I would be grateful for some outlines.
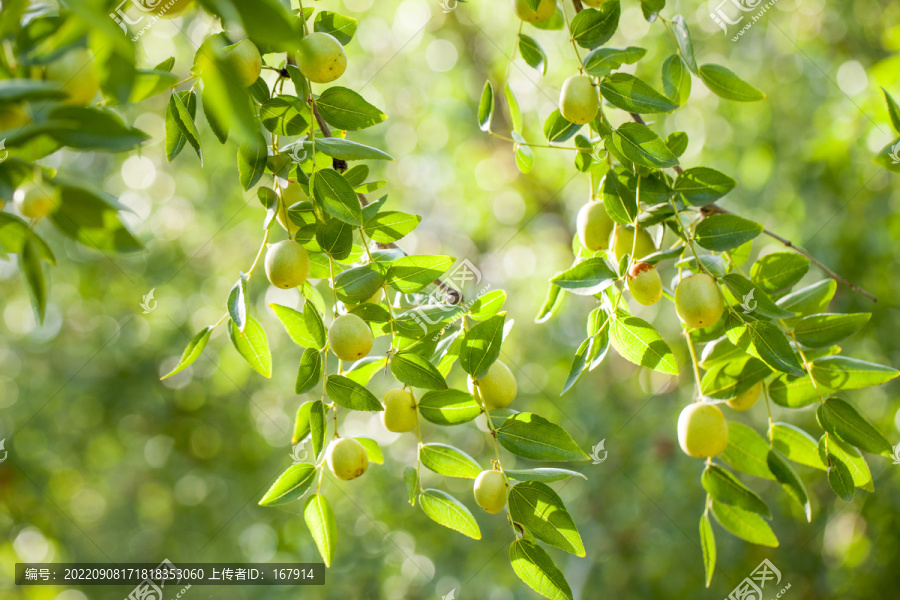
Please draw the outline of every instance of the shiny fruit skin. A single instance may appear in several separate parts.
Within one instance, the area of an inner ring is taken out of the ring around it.
[[[243,86],[248,87],[254,84],[260,76],[262,67],[262,59],[258,49],[254,43],[248,39],[243,40],[226,48],[226,59],[234,70]]]
[[[549,20],[556,13],[556,0],[541,0],[538,6],[537,10],[532,10],[525,0],[512,0],[516,14],[522,21],[533,23],[541,23]]]
[[[675,291],[675,305],[678,316],[689,326],[695,328],[707,328],[718,322],[725,311],[724,298],[715,280],[709,275],[705,273],[700,273],[682,279],[678,284]]]
[[[614,228],[615,223],[609,216],[602,201],[592,201],[582,207],[578,214],[576,224],[579,241],[589,251],[594,252],[608,248],[610,235]]]
[[[287,213],[288,209],[295,204],[309,199],[298,182],[291,182],[286,186],[276,188],[276,194],[280,199],[281,205],[276,215],[276,219],[283,228],[292,236],[300,229],[300,225],[298,225],[292,221]]]
[[[30,219],[40,219],[50,214],[55,208],[57,203],[54,197],[55,194],[47,195],[42,189],[35,185],[31,184],[27,184],[23,189],[17,190],[15,197],[15,201],[21,213],[26,217]]]
[[[86,105],[92,101],[99,90],[99,82],[94,70],[93,55],[89,50],[82,48],[77,48],[68,51],[59,58],[46,66],[45,79],[59,82],[63,84],[62,90],[67,96],[62,102],[75,105]]]
[[[758,382],[742,393],[727,402],[728,406],[735,410],[742,411],[748,410],[754,406],[759,398],[764,383]]]
[[[354,314],[346,314],[335,319],[328,331],[328,339],[332,352],[343,361],[355,361],[367,355],[373,346],[373,336],[369,327],[364,320]]]
[[[323,32],[313,32],[304,37],[300,44],[299,50],[297,54],[298,66],[302,74],[314,83],[328,83],[337,79],[344,73],[347,63],[347,59],[342,45],[335,37]]]
[[[385,426],[389,431],[397,433],[409,432],[416,428],[417,420],[416,404],[413,396],[411,392],[399,389],[394,389],[387,392],[383,398],[384,410],[382,414],[382,419]]]
[[[326,461],[333,474],[340,479],[345,481],[354,479],[364,474],[368,466],[368,458],[363,445],[354,438],[339,438],[331,443],[326,452]]]
[[[565,119],[575,124],[585,124],[591,122],[597,115],[600,104],[598,95],[589,77],[581,75],[575,75],[568,78],[563,84],[560,95],[560,112]]]
[[[517,382],[509,368],[502,361],[498,360],[493,363],[484,377],[478,380],[478,391],[485,406],[489,410],[504,408],[514,400],[517,392]],[[468,381],[469,391],[474,394],[476,390],[471,377]]]
[[[194,0],[174,0],[164,13],[160,14],[160,18],[173,18],[182,14],[192,7],[194,4]],[[159,0],[162,6],[160,9],[170,3],[167,0]]]
[[[625,255],[632,255],[633,260],[639,260],[650,254],[655,253],[657,249],[653,241],[652,237],[646,229],[637,229],[637,241],[635,243],[635,229],[616,224],[614,228],[611,244],[616,261],[618,261]]]
[[[495,514],[503,510],[507,502],[507,483],[505,475],[501,471],[495,470],[487,470],[480,473],[477,477],[474,483],[474,494],[476,502],[482,509],[491,514]]]
[[[355,305],[351,304],[344,304],[348,312],[353,310],[362,304],[380,304],[384,297],[384,288],[379,288],[372,296],[365,300],[360,304]]]
[[[728,429],[727,422],[721,410],[716,405],[694,402],[683,409],[679,416],[677,428],[679,443],[682,449],[687,455],[698,458],[714,457],[724,451],[728,444]]]
[[[654,304],[662,298],[663,292],[661,279],[656,268],[644,262],[635,262],[629,269],[627,277],[629,291],[636,302],[645,306]]]
[[[265,268],[268,279],[274,286],[283,289],[293,288],[303,284],[307,278],[309,270],[309,259],[306,250],[298,243],[292,240],[285,240],[270,246],[265,257]]]

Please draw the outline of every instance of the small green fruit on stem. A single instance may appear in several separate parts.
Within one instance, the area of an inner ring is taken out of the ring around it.
[[[541,0],[536,10],[533,10],[525,0],[513,0],[513,5],[517,16],[522,20],[531,23],[540,23],[548,21],[556,12],[556,0]]]
[[[562,86],[559,103],[562,116],[571,123],[584,124],[591,122],[596,116],[600,105],[599,98],[590,78],[582,75],[575,75],[568,78]]]
[[[260,76],[262,67],[262,58],[255,44],[248,39],[243,40],[226,48],[226,59],[237,75],[241,83],[244,87],[248,87],[254,84]]]
[[[725,311],[724,298],[715,280],[709,275],[705,273],[699,273],[682,279],[678,284],[675,291],[675,305],[678,316],[689,326],[695,328],[707,328],[718,322]]]
[[[727,422],[721,410],[716,405],[694,402],[683,409],[679,417],[677,427],[679,444],[684,452],[691,457],[706,458],[715,456],[724,451],[728,444],[728,429]]]
[[[297,61],[300,71],[306,78],[315,83],[328,83],[337,79],[344,73],[347,63],[347,59],[342,45],[335,37],[323,32],[313,32],[304,37],[300,43],[297,55]]]
[[[510,370],[502,361],[496,360],[491,366],[485,376],[477,381],[478,392],[485,406],[489,410],[504,408],[514,400],[517,392],[517,382]],[[471,393],[475,394],[475,383],[471,377],[468,380],[468,387]]]
[[[763,385],[762,381],[755,384],[747,390],[727,402],[727,403],[732,409],[740,411],[746,411],[753,407],[756,403],[761,393]]]
[[[372,348],[374,340],[371,330],[364,320],[354,314],[346,314],[335,319],[328,331],[328,339],[332,352],[343,361],[355,361],[367,355]]]
[[[634,228],[616,224],[613,231],[612,239],[610,244],[617,262],[625,255],[632,255],[633,260],[639,260],[648,255],[657,251],[653,238],[647,230],[639,227],[636,234]],[[638,237],[635,242],[635,235]]]
[[[368,458],[362,444],[353,438],[339,438],[331,443],[326,452],[326,461],[329,468],[335,476],[342,480],[352,480],[364,474],[368,466]]]
[[[29,219],[40,219],[50,214],[56,207],[58,203],[55,192],[51,195],[46,194],[42,188],[30,183],[21,188],[15,193],[14,198],[16,204],[22,214]]]
[[[614,229],[615,223],[609,216],[602,201],[591,201],[580,209],[577,217],[576,226],[579,240],[584,247],[592,252],[609,248],[610,235]]]
[[[635,262],[629,269],[627,276],[627,284],[630,292],[635,301],[643,305],[652,305],[661,299],[663,294],[662,281],[656,268],[649,264],[644,262]]]
[[[99,82],[94,70],[93,55],[89,50],[82,48],[76,48],[67,52],[61,57],[46,66],[45,79],[59,82],[63,84],[62,92],[68,96],[63,101],[68,104],[79,105],[85,105],[91,102],[99,90]]]
[[[482,509],[491,514],[495,514],[501,511],[507,503],[507,483],[505,475],[500,470],[485,470],[479,474],[474,483],[474,494],[476,502]]]
[[[309,270],[309,261],[307,252],[300,244],[292,240],[285,240],[270,246],[265,257],[265,268],[268,279],[274,286],[283,289],[293,288],[303,284],[307,278]]]
[[[412,431],[416,427],[417,423],[416,405],[415,400],[411,392],[399,389],[388,390],[383,399],[384,406],[384,410],[382,414],[382,419],[385,426],[389,431],[399,433]]]

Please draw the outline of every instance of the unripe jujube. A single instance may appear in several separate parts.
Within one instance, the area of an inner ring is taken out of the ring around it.
[[[568,78],[563,84],[560,95],[560,112],[565,119],[575,124],[585,124],[591,122],[597,115],[600,104],[598,95],[589,77],[581,75],[575,75]]]
[[[363,445],[354,438],[339,438],[331,443],[326,452],[326,461],[333,474],[341,480],[351,480],[361,476],[368,468],[368,458]]]
[[[380,304],[384,297],[384,288],[379,288],[373,295],[359,304],[350,304],[344,303],[348,312],[353,310],[362,304]]]
[[[635,229],[617,224],[614,228],[611,242],[611,246],[616,262],[626,255],[632,255],[632,259],[639,260],[648,255],[657,251],[652,237],[646,229],[638,228],[636,242],[635,239]]]
[[[516,14],[521,20],[533,23],[540,23],[548,20],[556,13],[556,0],[541,0],[536,10],[533,10],[525,0],[512,0]]]
[[[254,84],[261,74],[262,63],[262,59],[258,49],[255,44],[248,39],[244,40],[226,48],[226,59],[237,75],[241,83],[244,87],[248,87]]]
[[[337,79],[344,73],[347,63],[347,59],[342,45],[335,37],[323,32],[314,32],[307,35],[301,40],[297,54],[298,66],[302,74],[314,83],[328,83]]]
[[[715,280],[709,275],[705,273],[700,273],[682,279],[677,285],[674,298],[677,315],[689,326],[695,328],[705,328],[716,324],[722,316],[725,308],[723,296]]]
[[[355,361],[367,355],[372,348],[374,339],[368,324],[358,316],[351,314],[346,314],[335,319],[328,331],[328,339],[332,352],[343,361]]]
[[[583,5],[594,8],[600,8],[604,4],[606,0],[582,0]]]
[[[265,257],[265,268],[268,279],[275,287],[286,289],[302,285],[306,280],[309,270],[309,261],[307,252],[300,244],[292,240],[285,240],[270,246]]]
[[[655,267],[647,263],[641,262],[635,262],[630,266],[627,276],[628,288],[635,301],[643,305],[651,305],[660,300],[663,294],[662,282],[658,272]]]
[[[62,91],[68,96],[62,100],[68,104],[85,105],[92,101],[99,90],[99,82],[94,70],[93,55],[89,50],[82,48],[77,48],[68,51],[61,57],[46,66],[45,75],[46,79],[63,83]]]
[[[740,411],[746,411],[753,407],[757,401],[762,391],[763,383],[760,381],[755,384],[745,391],[727,402],[727,403],[732,409]]]
[[[55,188],[51,188],[51,194],[49,195],[42,189],[36,185],[29,183],[24,186],[17,191],[14,197],[15,202],[22,214],[29,219],[40,219],[50,214],[54,209],[58,202],[56,198]]]
[[[502,361],[498,360],[493,363],[484,377],[478,380],[478,391],[486,408],[490,410],[504,408],[514,400],[517,392],[517,382],[510,370]],[[475,386],[471,377],[468,380],[468,386],[471,393],[475,393]]]
[[[724,451],[728,444],[728,429],[727,422],[721,410],[716,405],[694,402],[683,409],[679,417],[677,427],[679,444],[686,454],[693,457],[704,458],[715,456]]]
[[[583,246],[592,252],[608,248],[610,235],[613,230],[615,223],[609,216],[602,201],[591,201],[580,209],[577,218],[577,231],[579,240]]]
[[[383,400],[384,406],[384,410],[382,414],[382,419],[385,426],[389,431],[400,433],[414,430],[417,424],[417,417],[415,400],[411,392],[399,389],[393,389],[386,393]]]
[[[474,483],[474,495],[477,504],[488,513],[495,514],[501,511],[507,503],[507,484],[505,475],[500,470],[485,470],[478,475]]]

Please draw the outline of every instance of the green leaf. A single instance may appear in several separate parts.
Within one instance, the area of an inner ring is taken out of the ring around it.
[[[794,336],[799,343],[809,347],[823,347],[830,346],[856,333],[867,323],[871,315],[870,313],[854,313],[850,314],[820,314],[808,316],[801,319],[794,325]]]
[[[805,486],[800,478],[787,462],[777,454],[774,450],[770,450],[767,457],[767,463],[770,470],[789,496],[795,500],[804,512],[808,522],[811,522],[811,507]]]
[[[586,476],[579,472],[570,470],[557,468],[545,467],[525,470],[503,470],[508,478],[519,481],[538,481],[546,483],[564,480],[573,477],[579,477],[586,480]]]
[[[326,377],[325,389],[328,396],[337,404],[346,408],[359,411],[383,411],[383,407],[376,397],[365,387],[342,375],[333,374]]]
[[[714,214],[702,220],[695,228],[695,241],[702,247],[718,252],[729,250],[737,247],[757,237],[764,229],[762,225],[734,215],[724,214]]]
[[[560,395],[564,394],[578,381],[588,365],[589,359],[589,354],[593,340],[593,338],[589,338],[584,340],[577,350],[567,378],[561,390]]]
[[[725,529],[737,537],[751,543],[771,547],[777,547],[779,543],[770,526],[757,514],[738,507],[722,503],[714,500],[712,504],[712,511],[718,523]]]
[[[432,391],[425,393],[419,401],[418,406],[420,415],[427,420],[438,425],[456,425],[470,421],[481,414],[481,408],[474,398],[470,393],[453,389],[439,391]]]
[[[214,328],[213,326],[209,326],[196,333],[184,350],[179,363],[170,371],[160,379],[165,379],[183,370],[195,362],[202,353],[209,340],[211,334]]]
[[[46,99],[55,99],[66,94],[60,94],[63,86],[60,82],[50,81],[45,81],[38,79],[29,79],[13,78],[0,81],[0,102],[7,103]]]
[[[481,539],[481,532],[476,520],[469,510],[458,500],[445,492],[435,489],[426,489],[419,495],[419,502],[427,516],[437,523],[473,539]]]
[[[536,481],[527,481],[513,486],[509,491],[508,503],[510,517],[516,522],[522,525],[538,539],[577,556],[585,556],[584,546],[575,524],[565,507],[561,498],[546,484]]]
[[[532,589],[539,594],[551,600],[573,600],[572,592],[562,572],[557,568],[549,554],[534,542],[526,539],[518,539],[511,544],[509,554],[512,567],[517,576]]]
[[[514,454],[528,459],[560,462],[586,460],[590,459],[563,428],[537,415],[531,413],[523,412],[509,416],[497,431],[497,437],[503,447]]]
[[[546,138],[549,142],[561,143],[571,138],[582,127],[563,118],[559,109],[555,109],[547,118],[543,127],[543,131]]]
[[[746,326],[749,331],[751,343],[749,348],[750,352],[765,362],[774,369],[797,377],[804,373],[803,369],[785,334],[774,324],[764,321],[753,321]]]
[[[782,319],[791,317],[795,314],[785,310],[776,304],[764,291],[760,289],[752,282],[742,275],[737,273],[729,273],[720,279],[731,293],[739,305],[735,308],[741,308],[745,314],[751,313],[773,319]]]
[[[415,506],[415,502],[418,491],[418,473],[415,467],[407,466],[404,470],[403,478],[407,488],[408,496],[408,500],[411,506]]]
[[[278,319],[282,322],[288,334],[295,343],[304,348],[314,348],[321,349],[316,339],[309,332],[304,320],[304,315],[300,312],[288,307],[272,303],[269,305]]]
[[[398,211],[384,211],[367,220],[365,224],[365,232],[374,242],[386,244],[398,241],[411,232],[418,226],[422,219],[420,215],[412,215]]]
[[[118,213],[125,208],[115,198],[104,192],[90,189],[57,177],[54,181],[60,194],[60,205],[51,215],[54,224],[63,234],[88,247],[109,252],[133,252],[143,250],[143,246],[139,240],[135,238],[118,217]]]
[[[248,316],[243,334],[233,321],[229,319],[229,329],[231,340],[234,346],[252,368],[267,378],[272,376],[272,358],[265,332],[261,324],[253,316]]]
[[[44,276],[40,258],[40,254],[38,243],[31,238],[26,240],[21,257],[21,268],[28,284],[33,302],[39,322],[43,322],[46,310],[47,296],[47,282]]]
[[[317,470],[315,465],[308,463],[300,463],[291,466],[281,474],[259,502],[259,506],[274,506],[288,503],[300,498],[310,486],[316,476]]]
[[[673,33],[681,58],[692,73],[699,76],[699,72],[694,53],[691,35],[684,17],[680,15],[676,15],[671,19]]]
[[[523,136],[518,131],[512,130],[511,135],[515,142],[513,146],[517,166],[523,174],[529,173],[533,169],[535,159],[533,150],[527,143]]]
[[[295,393],[300,394],[304,393],[316,387],[321,379],[323,370],[322,359],[320,352],[312,348],[306,348],[302,354],[295,385]]]
[[[324,251],[332,258],[339,261],[344,260],[350,256],[353,248],[353,234],[355,227],[351,224],[342,221],[338,219],[328,219],[326,223],[317,225],[315,236],[316,240]],[[322,278],[328,278],[328,271],[325,271]],[[310,256],[311,262],[316,255],[314,254]]]
[[[662,68],[662,74],[663,92],[676,104],[680,106],[684,104],[688,100],[691,90],[691,75],[688,69],[678,55],[671,55],[664,62]]]
[[[768,254],[758,259],[751,268],[751,278],[764,290],[769,293],[779,292],[796,284],[807,272],[810,264],[808,258],[793,252],[781,252]]]
[[[265,101],[260,108],[260,121],[266,129],[276,135],[293,137],[301,135],[310,127],[306,117],[310,111],[303,102],[295,96],[287,95],[280,95]]]
[[[617,281],[617,276],[602,257],[590,257],[579,262],[569,269],[555,275],[550,281],[555,285],[572,293],[580,295],[593,295],[601,292]]]
[[[770,428],[770,436],[773,448],[782,455],[786,456],[791,461],[825,471],[826,467],[819,457],[816,440],[802,429],[788,423],[776,422]]]
[[[524,127],[524,123],[518,101],[508,81],[507,82],[504,87],[504,96],[506,100],[510,116],[510,120],[513,131],[521,131]]]
[[[481,473],[482,469],[475,459],[463,451],[449,445],[437,443],[431,443],[420,446],[420,459],[423,465],[436,473],[452,477],[475,479]]]
[[[678,106],[646,83],[630,74],[624,73],[614,73],[604,78],[600,84],[600,90],[602,95],[611,105],[626,111],[636,113],[664,113],[675,110]]]
[[[295,417],[295,421],[291,444],[295,445],[302,441],[310,434],[311,428],[310,420],[311,410],[315,401],[308,401],[303,403],[299,406]]]
[[[721,97],[730,100],[744,102],[760,101],[766,98],[765,94],[741,79],[729,69],[719,65],[707,64],[699,67],[699,76],[704,83],[712,92]]]
[[[827,470],[827,477],[829,484],[837,495],[846,502],[850,502],[853,498],[855,494],[855,489],[851,471],[844,463],[830,455],[831,460]]]
[[[554,309],[559,306],[561,298],[561,287],[551,283],[548,287],[547,295],[545,299],[544,303],[538,313],[535,317],[534,321],[537,325],[546,322],[553,315]]]
[[[763,438],[753,429],[741,423],[734,421],[728,421],[729,436],[727,449],[718,457],[724,462],[731,467],[741,472],[758,477],[771,480],[775,479],[767,467],[767,455],[770,447]]]
[[[376,441],[370,438],[356,437],[355,439],[362,445],[366,453],[368,462],[381,465],[384,464],[384,457],[380,447]]]
[[[743,509],[760,515],[771,520],[771,512],[766,504],[758,495],[743,484],[733,475],[726,470],[714,464],[709,464],[703,472],[701,480],[703,487],[716,501]]]
[[[660,372],[672,375],[678,375],[678,366],[670,348],[653,326],[638,317],[629,316],[612,319],[610,323],[610,340],[613,346],[622,357],[635,364],[653,369]]]
[[[357,19],[351,18],[332,11],[323,10],[317,13],[314,22],[314,31],[326,33],[336,38],[342,45],[346,46],[352,39],[357,29],[358,25]]]
[[[237,327],[240,332],[244,332],[249,309],[249,302],[247,296],[247,290],[248,280],[246,275],[242,272],[239,279],[230,290],[227,300],[227,309],[232,321]]]
[[[737,183],[734,179],[714,169],[706,167],[696,167],[685,170],[679,175],[674,186],[674,191],[682,195],[685,201],[694,206],[704,206],[715,202],[723,197],[729,192],[736,187]]]
[[[546,75],[548,64],[547,56],[540,44],[531,37],[524,34],[519,34],[519,51],[522,57],[528,65],[542,72],[543,75]]]
[[[387,119],[387,115],[377,108],[366,101],[363,97],[353,90],[339,86],[334,86],[325,90],[316,100],[316,105],[326,122],[336,128],[348,131],[355,131],[376,125]]]
[[[886,89],[882,87],[882,91],[884,95],[889,115],[893,126],[896,132],[900,133],[900,107],[894,98],[890,95]]]
[[[650,168],[670,168],[678,165],[678,160],[658,135],[645,125],[632,122],[628,122],[621,125],[614,132],[614,139],[624,156],[636,164]]]
[[[347,161],[372,160],[393,160],[392,156],[382,150],[349,140],[337,138],[318,138],[315,142],[315,152],[324,154],[331,157]],[[302,141],[302,147],[311,157],[314,144],[310,141]]]
[[[708,589],[716,566],[716,545],[710,519],[708,513],[704,513],[701,517],[699,528],[705,573],[705,584]]]
[[[259,136],[255,143],[247,142],[242,143],[238,150],[238,169],[240,181],[243,189],[248,190],[259,181],[265,171],[268,157],[266,142],[262,136]]]
[[[352,365],[348,371],[345,371],[345,375],[352,380],[362,385],[366,385],[376,373],[383,372],[387,365],[387,358],[383,356],[379,357],[378,356],[372,357],[371,356],[359,360]]]
[[[624,64],[633,64],[643,58],[647,51],[638,47],[630,46],[624,49],[605,47],[600,47],[593,50],[586,55],[583,60],[583,65],[587,73],[594,77],[604,77],[620,67]]]
[[[862,450],[870,453],[890,456],[892,452],[892,446],[879,430],[851,404],[837,397],[829,397],[817,410],[817,419],[820,425],[825,431]]]
[[[857,449],[850,445],[839,441],[835,437],[825,433],[820,439],[817,446],[818,453],[822,463],[833,465],[840,462],[850,474],[852,481],[852,485],[870,492],[875,491],[871,472],[865,459]]]
[[[468,316],[477,321],[483,321],[494,316],[502,309],[507,297],[506,293],[502,290],[496,290],[480,296],[473,302],[469,308]]]
[[[704,373],[701,383],[701,392],[704,396],[715,399],[724,400],[732,399],[745,392],[772,373],[771,369],[762,361],[754,357],[744,355],[738,358],[718,363],[711,367]]]
[[[480,130],[487,132],[490,131],[490,124],[494,106],[494,98],[493,89],[490,81],[486,81],[478,107],[477,118]]]
[[[412,387],[430,390],[446,390],[448,386],[444,378],[435,366],[422,356],[411,352],[401,352],[393,356],[390,363],[392,373],[400,382]]]
[[[328,168],[316,172],[313,182],[313,188],[315,197],[327,213],[339,220],[350,225],[359,226],[363,225],[363,219],[358,197],[352,187],[341,174],[333,169]]]
[[[51,249],[42,238],[32,231],[28,223],[19,217],[9,213],[0,212],[0,257],[3,252],[15,254],[23,253],[26,243],[30,241],[34,243],[41,259],[55,265],[56,259]],[[11,195],[14,189],[10,189]]]
[[[505,320],[505,315],[499,315],[477,324],[464,334],[459,356],[460,365],[464,371],[476,379],[480,379],[485,376],[493,363],[498,359],[503,339],[503,332]]]
[[[318,493],[308,499],[304,508],[304,518],[326,567],[330,567],[335,553],[336,533],[336,522],[334,514],[326,498]]]
[[[432,283],[449,269],[455,261],[453,257],[430,255],[413,255],[400,257],[392,263],[387,275],[387,281],[402,293],[415,293]]]
[[[620,2],[616,0],[607,0],[600,9],[586,8],[579,12],[572,20],[570,24],[570,30],[574,41],[584,48],[592,49],[605,44],[613,35],[617,29],[621,12]]]
[[[324,442],[327,425],[325,418],[325,411],[323,401],[317,400],[311,405],[309,418],[310,422],[311,440],[314,455],[317,460],[324,448]]]
[[[896,138],[885,146],[873,159],[874,163],[889,171],[896,173],[900,173],[900,163],[897,159],[900,155],[900,138]]]
[[[844,356],[827,356],[813,360],[813,374],[819,383],[832,390],[851,390],[883,384],[895,378],[900,372],[892,368]]]
[[[171,98],[167,106],[165,119],[166,127],[166,153],[167,159],[170,163],[181,151],[188,139],[183,131],[182,113]],[[189,91],[173,92],[173,98],[177,96],[181,104],[186,110],[190,123],[193,124],[197,106],[196,93]]]
[[[81,150],[92,150],[102,152],[121,152],[135,149],[148,140],[149,136],[140,130],[127,126],[123,120],[111,110],[91,107],[61,106],[52,110],[46,119],[57,126],[47,130],[48,134],[60,144]]]

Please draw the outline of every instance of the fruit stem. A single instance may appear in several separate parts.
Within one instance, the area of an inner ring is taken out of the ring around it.
[[[246,274],[248,280],[249,280],[254,270],[260,261],[267,244],[269,233],[268,227],[265,231],[264,237],[261,245],[254,261],[250,268]]]
[[[684,333],[687,339],[687,343],[692,363],[697,388],[698,398],[698,402],[702,397],[701,379],[697,357],[693,341],[689,332],[686,329]]]
[[[583,74],[583,64],[581,56],[574,38],[570,36],[570,41],[572,45],[579,63],[579,72]],[[561,8],[564,18],[566,25],[566,30],[571,33],[571,29],[567,11],[566,10],[565,4],[564,2]]]

